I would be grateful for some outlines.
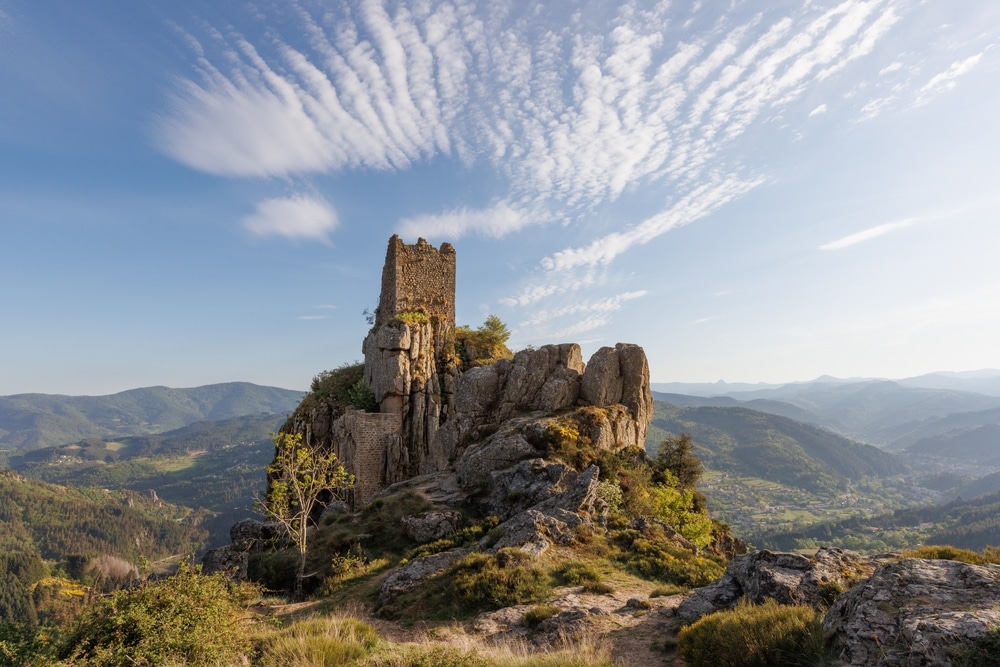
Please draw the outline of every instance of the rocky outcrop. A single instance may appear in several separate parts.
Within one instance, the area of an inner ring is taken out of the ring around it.
[[[382,583],[379,590],[378,605],[383,606],[390,604],[400,595],[416,587],[427,578],[449,568],[454,562],[470,553],[472,549],[464,549],[458,548],[415,559],[394,570]]]
[[[503,359],[491,365],[470,369],[461,376],[456,384],[454,398],[454,414],[439,432],[435,449],[445,455],[456,453],[466,440],[484,429],[495,428],[518,413],[537,411],[549,413],[576,405],[580,390],[580,379],[584,371],[580,348],[577,344],[545,345],[535,350],[521,350],[511,360]]]
[[[954,561],[938,560],[904,559],[878,568],[869,580],[855,587],[836,601],[824,617],[824,630],[846,665],[877,665],[887,667],[950,666],[989,631],[1000,626],[1000,565],[977,566]]]
[[[480,548],[493,552],[509,547],[516,547],[534,556],[541,555],[554,544],[568,546],[577,541],[579,527],[584,526],[590,530],[594,527],[593,517],[600,517],[607,511],[597,496],[599,470],[595,465],[578,474],[564,466],[537,461],[531,462],[519,472],[536,471],[540,480],[537,484],[528,483],[548,495],[548,498],[515,515],[496,528],[502,536],[488,547],[489,536],[480,544]],[[557,476],[557,483],[542,491],[552,476]]]
[[[647,359],[643,349],[639,345],[620,343],[613,347],[602,347],[589,360],[581,381],[580,398],[585,402],[595,406],[624,405],[639,428],[634,444],[640,445],[645,442],[646,430],[652,417],[653,407]]]
[[[414,515],[404,516],[401,520],[405,534],[418,543],[424,543],[439,539],[456,530],[462,521],[462,514],[456,511],[446,511],[434,510]]]
[[[440,425],[449,417],[449,403],[458,374],[454,351],[451,345],[453,330],[449,323],[433,320],[407,322],[391,320],[369,333],[364,342],[365,378],[372,390],[381,413],[399,415],[399,447],[387,457],[384,484],[391,484],[421,473],[434,472],[446,468],[450,452],[439,451],[433,447]]]
[[[760,550],[733,558],[722,577],[708,586],[698,589],[677,608],[677,615],[685,621],[691,622],[711,612],[732,607],[742,598],[758,604],[770,598],[781,604],[802,604],[824,609],[842,592],[874,571],[874,565],[870,560],[855,553],[832,547],[823,547],[812,557],[789,553]]]
[[[245,551],[239,551],[230,546],[225,546],[206,552],[202,559],[202,574],[209,575],[219,573],[225,573],[234,581],[246,581],[248,577],[248,570],[249,554]]]

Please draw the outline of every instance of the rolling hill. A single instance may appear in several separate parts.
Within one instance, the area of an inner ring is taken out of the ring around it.
[[[237,382],[182,389],[155,387],[136,389],[105,396],[70,396],[39,394],[23,394],[0,397],[0,449],[28,450],[76,442],[90,438],[114,438],[166,432],[200,421],[217,421],[239,416],[292,412],[303,396],[303,392]]]
[[[646,442],[654,445],[665,434],[690,433],[699,447],[698,454],[709,469],[747,475],[802,489],[832,491],[843,485],[844,481],[873,477],[883,477],[905,472],[908,468],[898,457],[871,446],[855,442],[822,428],[783,417],[742,407],[682,407],[663,402],[656,402],[650,437]]]
[[[201,524],[209,533],[206,546],[210,548],[227,542],[229,528],[238,521],[254,515],[252,504],[265,485],[264,468],[273,460],[274,450],[269,434],[280,427],[284,415],[271,414],[237,417],[219,422],[200,422],[163,434],[104,440],[93,438],[74,443],[24,452],[10,459],[10,467],[32,478],[65,485],[133,491],[200,512]]]

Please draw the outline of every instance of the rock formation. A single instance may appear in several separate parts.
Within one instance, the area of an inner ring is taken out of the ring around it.
[[[946,560],[902,559],[879,567],[870,578],[836,600],[825,616],[824,630],[846,665],[878,665],[886,667],[935,666],[962,664],[962,654],[973,649],[976,642],[1000,626],[1000,565],[975,565]],[[988,664],[983,661],[968,664]]]

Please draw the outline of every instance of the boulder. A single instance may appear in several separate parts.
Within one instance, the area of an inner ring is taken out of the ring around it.
[[[484,514],[509,518],[570,488],[577,481],[578,473],[562,463],[547,462],[539,458],[522,461],[511,467],[490,472],[489,490],[482,503]]]
[[[489,482],[491,473],[496,470],[507,468],[516,463],[530,457],[537,457],[540,453],[527,441],[522,432],[522,428],[528,420],[515,419],[509,421],[497,432],[483,441],[467,448],[456,463],[455,467],[459,482],[465,489],[474,489],[482,486]]]
[[[549,491],[550,497],[500,524],[498,528],[503,536],[489,547],[490,536],[484,538],[477,547],[493,552],[506,547],[517,547],[534,556],[541,555],[554,544],[566,546],[576,541],[580,525],[592,530],[594,526],[593,516],[606,510],[597,496],[599,468],[592,466],[582,473],[560,480],[566,482],[572,480],[562,492]],[[549,470],[543,465],[536,466],[542,474],[549,475]]]
[[[233,525],[230,530],[230,536],[232,547],[235,551],[247,552],[260,551],[269,543],[279,539],[283,541],[287,537],[285,527],[276,522],[264,522],[252,519],[244,519]]]
[[[456,511],[441,511],[433,510],[414,515],[405,516],[401,518],[404,532],[410,538],[420,543],[430,542],[441,538],[450,533],[454,532],[462,522],[462,514]]]
[[[732,607],[743,598],[758,604],[770,598],[781,604],[802,604],[824,609],[839,594],[861,579],[873,573],[874,565],[870,560],[855,553],[832,547],[822,547],[812,558],[792,553],[761,550],[733,558],[722,577],[708,586],[698,589],[677,608],[677,616],[687,622],[693,622],[705,614]]]
[[[825,633],[845,664],[899,667],[963,664],[957,660],[988,632],[1000,626],[1000,565],[976,565],[944,560],[904,559],[879,567],[869,579],[838,598],[826,614],[823,625]]]
[[[398,596],[416,587],[428,577],[449,568],[453,563],[471,552],[470,548],[458,548],[415,559],[392,571],[380,586],[378,600],[379,606],[383,606],[392,602]]]
[[[227,574],[232,581],[246,581],[248,569],[248,553],[244,551],[237,551],[229,545],[206,552],[202,559],[202,574],[209,575],[222,572]]]

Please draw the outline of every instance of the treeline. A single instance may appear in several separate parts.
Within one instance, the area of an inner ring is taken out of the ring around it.
[[[765,532],[750,537],[754,543],[767,544],[770,548],[786,550],[815,546],[819,544],[832,544],[852,549],[876,551],[914,546],[918,543],[933,544],[946,544],[965,549],[980,550],[988,546],[1000,544],[1000,491],[971,499],[958,499],[942,505],[902,509],[868,518],[857,517],[836,522],[826,522],[788,531]]]

